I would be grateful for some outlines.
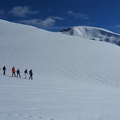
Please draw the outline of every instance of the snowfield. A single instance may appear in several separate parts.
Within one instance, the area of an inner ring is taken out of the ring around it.
[[[116,45],[104,42],[97,41],[93,41],[86,39],[73,36],[64,35],[64,34],[50,32],[43,30],[30,26],[13,23],[8,22],[0,19],[0,66],[1,68],[5,65],[7,67],[6,76],[2,75],[3,72],[2,69],[0,71],[0,120],[66,120],[119,120],[120,116],[119,111],[120,113],[120,47]],[[22,78],[11,77],[11,70],[14,65],[16,69],[20,69]],[[23,71],[27,68],[28,70],[33,69],[33,80],[25,79]]]

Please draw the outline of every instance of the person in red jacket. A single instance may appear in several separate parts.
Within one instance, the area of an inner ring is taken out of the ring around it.
[[[15,71],[16,73],[15,67],[13,67],[12,70],[12,77],[15,76],[16,77]]]

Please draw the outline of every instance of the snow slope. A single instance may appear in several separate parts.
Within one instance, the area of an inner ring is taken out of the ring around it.
[[[2,76],[2,70],[0,70],[0,120],[63,120],[119,120],[120,116],[119,112],[120,110],[120,68],[119,70],[120,62],[119,63],[120,56],[120,47],[115,45],[97,41],[91,41],[83,38],[73,37],[58,33],[54,33],[32,27],[30,26],[13,23],[8,22],[0,19],[0,65],[1,67],[5,65],[7,67],[7,71],[6,76]],[[24,79],[23,71],[27,68],[28,69],[33,69],[34,76],[34,80]],[[11,77],[11,68],[14,66],[20,69],[22,78],[15,78]]]
[[[109,42],[115,44],[120,45],[120,34],[117,34],[112,32],[105,29],[95,27],[83,26],[75,26],[77,27],[66,28],[68,29],[61,30],[61,32],[68,35],[77,36],[92,40],[100,41]]]

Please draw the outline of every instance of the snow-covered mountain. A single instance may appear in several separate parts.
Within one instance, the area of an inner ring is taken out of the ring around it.
[[[92,40],[103,41],[112,43],[118,45],[120,45],[120,34],[117,34],[112,32],[105,29],[95,27],[81,26],[75,26],[77,27],[66,28],[68,29],[61,30],[61,32],[68,35],[77,36]]]
[[[120,110],[120,47],[116,45],[110,44],[104,42],[88,40],[80,37],[73,37],[59,33],[50,32],[36,28],[31,26],[13,23],[4,20],[0,20],[0,68],[1,68],[5,65],[7,68],[6,72],[6,76],[2,75],[3,72],[2,69],[0,71],[0,120],[66,120],[119,120],[120,116],[119,112]],[[17,69],[20,69],[22,78],[11,77],[11,70],[13,66]],[[28,70],[33,69],[33,80],[24,79],[24,71],[27,67]]]

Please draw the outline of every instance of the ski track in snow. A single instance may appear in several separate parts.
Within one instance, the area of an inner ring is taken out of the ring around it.
[[[29,120],[31,119],[38,120],[36,119],[47,120],[45,119],[38,115],[38,116],[31,115],[23,114],[18,113],[20,114],[14,113],[15,114],[11,113],[7,113],[3,114],[0,114],[1,117],[2,115],[2,119],[4,117],[6,117],[6,119],[16,119],[20,120],[18,119],[27,120],[25,119]],[[50,119],[48,120],[53,120],[51,119]]]

